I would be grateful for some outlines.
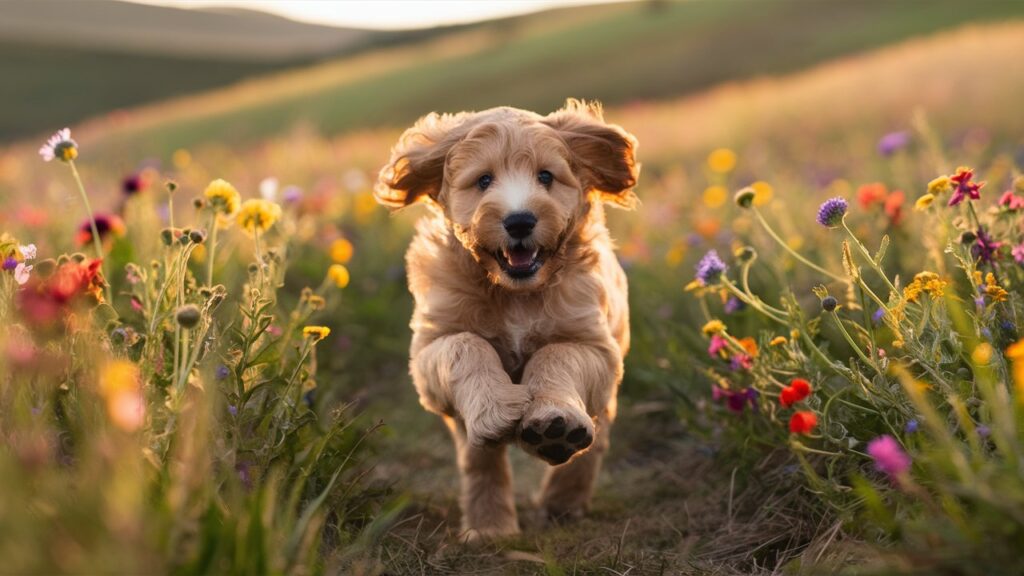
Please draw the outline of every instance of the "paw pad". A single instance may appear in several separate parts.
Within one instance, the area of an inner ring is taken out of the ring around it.
[[[520,433],[520,438],[528,451],[534,452],[540,457],[552,465],[558,465],[567,462],[574,454],[587,448],[593,443],[593,434],[584,424],[570,427],[563,416],[557,416],[547,421],[542,420],[531,422],[523,427]]]

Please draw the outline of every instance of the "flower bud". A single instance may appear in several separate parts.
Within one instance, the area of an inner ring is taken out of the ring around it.
[[[194,208],[198,210],[204,208],[206,204],[204,200],[205,199],[199,198],[201,197],[197,197],[193,199],[192,203]]]
[[[166,180],[165,185],[167,192],[172,194],[176,191],[178,187],[177,183],[173,180]]]
[[[757,254],[756,250],[750,246],[743,246],[735,251],[734,255],[738,262],[745,263],[753,260],[756,258]]]
[[[161,230],[160,235],[162,243],[166,246],[170,246],[174,240],[174,234],[172,228],[165,228]]]
[[[734,196],[734,200],[737,205],[742,208],[748,208],[751,206],[756,195],[754,188],[748,186],[737,191]]]
[[[965,245],[970,245],[974,243],[977,239],[977,235],[972,231],[966,231],[961,234],[960,238],[960,242]]]
[[[200,244],[204,242],[206,238],[206,234],[205,231],[196,229],[189,232],[188,236],[191,241],[196,244]]]
[[[200,310],[194,305],[188,304],[177,309],[175,316],[177,323],[184,328],[189,329],[195,327],[199,322],[201,315]]]
[[[838,307],[838,302],[836,298],[832,296],[827,296],[821,300],[821,304],[823,309],[828,312],[832,312]]]

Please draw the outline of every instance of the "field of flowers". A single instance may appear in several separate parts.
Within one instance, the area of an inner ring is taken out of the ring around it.
[[[525,520],[523,537],[480,549],[457,547],[453,464],[443,428],[418,408],[406,374],[409,309],[401,258],[417,213],[390,217],[372,200],[372,179],[398,132],[390,129],[328,138],[306,127],[244,146],[205,145],[153,159],[125,154],[116,162],[93,163],[89,151],[104,135],[59,131],[50,141],[12,148],[0,156],[0,193],[7,199],[0,226],[0,531],[5,570],[24,573],[598,573],[831,573],[842,569],[889,573],[1010,574],[1024,571],[1018,551],[1024,540],[1024,227],[1024,120],[1016,113],[1024,78],[1012,55],[1024,52],[1024,28],[1004,25],[947,34],[789,77],[725,88],[687,100],[623,107],[607,114],[638,136],[643,164],[639,211],[611,215],[630,282],[635,345],[627,364],[621,416],[592,517],[571,526]],[[517,457],[532,481],[538,468]]]

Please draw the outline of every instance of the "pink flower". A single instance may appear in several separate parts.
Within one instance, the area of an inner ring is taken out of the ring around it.
[[[726,352],[727,344],[727,340],[716,334],[712,335],[708,351],[709,356],[726,358],[729,354]]]
[[[1015,211],[1024,208],[1024,197],[1016,196],[1012,191],[1008,190],[999,198],[999,205],[1004,206],[1011,211]]]
[[[1024,242],[1012,248],[1012,255],[1015,261],[1020,264],[1024,264]]]
[[[20,285],[24,285],[29,281],[30,273],[33,268],[33,265],[28,265],[23,262],[16,265],[14,272],[14,280]]]
[[[867,448],[868,454],[874,459],[876,468],[893,479],[897,479],[908,471],[911,465],[911,459],[896,439],[890,435],[882,435],[869,442]]]

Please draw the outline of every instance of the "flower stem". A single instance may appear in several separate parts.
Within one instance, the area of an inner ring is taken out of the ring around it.
[[[898,296],[899,293],[884,271],[875,261],[865,247],[849,228],[844,219],[842,221],[842,226],[853,242],[858,248],[863,257],[865,258],[873,270],[883,279],[890,290]]]
[[[837,313],[833,312],[829,313],[833,318],[843,336],[856,353],[859,358],[866,364],[872,366],[881,376],[881,372],[875,364],[870,361],[853,339],[843,324]]]
[[[89,200],[82,181],[73,160],[68,160],[67,162],[82,198],[86,211],[87,216],[91,229],[91,233],[95,250],[96,250],[97,258],[101,261],[100,268],[105,280],[105,292],[107,301],[112,305],[112,294],[109,281],[105,272],[105,267],[103,263],[104,255],[99,233]]]
[[[762,226],[777,243],[792,256],[800,262],[818,272],[836,281],[843,282],[847,282],[844,278],[832,273],[817,265],[807,259],[794,250],[784,241],[778,235],[771,227],[761,213],[756,207],[751,207],[751,209]]]
[[[207,286],[212,287],[213,285],[214,264],[215,252],[217,237],[217,224],[216,215],[215,213],[211,219],[211,231],[210,235],[207,268]]]

